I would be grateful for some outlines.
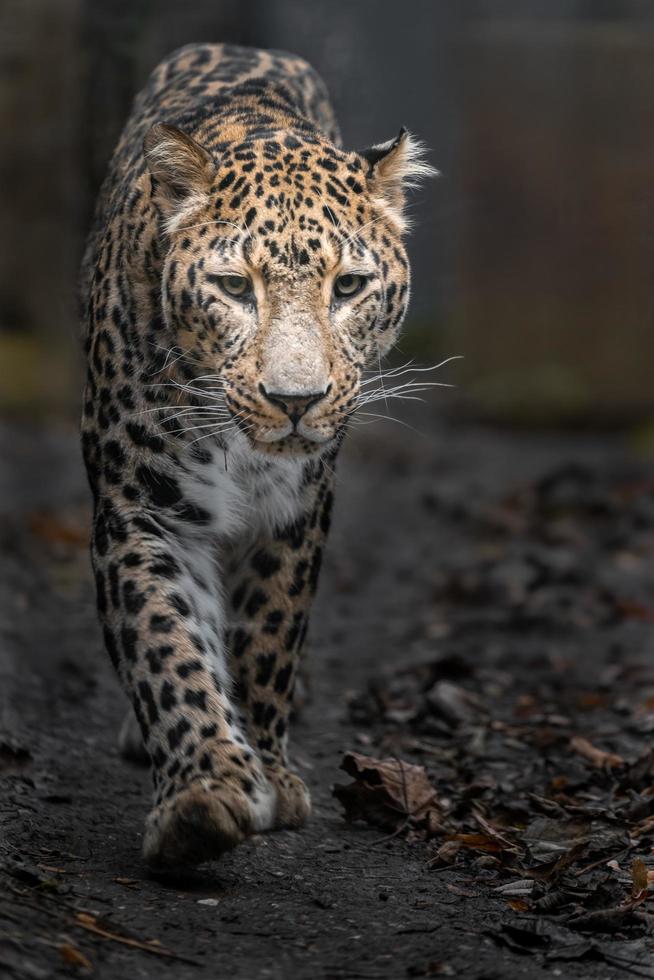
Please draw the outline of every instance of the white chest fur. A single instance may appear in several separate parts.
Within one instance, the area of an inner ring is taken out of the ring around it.
[[[242,436],[231,440],[226,450],[217,447],[211,450],[211,461],[202,463],[189,459],[185,460],[186,475],[183,484],[185,496],[212,515],[211,529],[219,537],[232,538],[244,533],[269,532],[286,526],[299,517],[301,508],[301,492],[306,461],[292,457],[272,458],[255,456]]]

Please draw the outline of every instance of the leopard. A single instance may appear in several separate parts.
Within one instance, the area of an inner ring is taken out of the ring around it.
[[[145,752],[152,771],[153,799],[143,832],[142,857],[149,867],[168,871],[215,859],[253,835],[273,830],[301,828],[311,813],[309,788],[289,763],[288,735],[313,598],[316,592],[333,503],[335,464],[347,430],[364,400],[366,379],[397,339],[410,295],[406,202],[410,188],[432,172],[422,143],[403,127],[396,137],[361,151],[345,151],[324,82],[306,60],[286,52],[207,43],[184,46],[161,61],[137,96],[99,193],[81,271],[81,313],[86,362],[81,429],[82,450],[93,501],[91,556],[103,642],[131,708],[121,736],[123,754]]]

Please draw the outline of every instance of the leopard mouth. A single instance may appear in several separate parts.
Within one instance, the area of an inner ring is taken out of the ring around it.
[[[272,430],[264,430],[259,434],[252,433],[252,438],[253,442],[273,445],[286,444],[295,444],[303,442],[314,443],[317,445],[321,445],[333,439],[333,433],[326,433],[307,427],[298,426],[290,428],[286,431]]]
[[[296,423],[285,417],[273,418],[267,413],[259,413],[253,408],[249,411],[240,407],[237,409],[228,403],[233,421],[246,438],[253,450],[266,455],[279,455],[284,454],[310,457],[322,453],[337,440],[344,426],[345,419],[335,419],[333,413],[328,413],[326,417],[320,416],[316,419],[302,417]]]
[[[310,429],[307,433],[294,428],[285,434],[272,437],[272,433],[266,432],[264,438],[259,438],[256,433],[252,431],[248,432],[248,439],[253,450],[257,453],[268,456],[272,455],[277,456],[283,455],[309,458],[321,455],[335,442],[338,432],[320,433]]]
[[[278,424],[272,423],[268,419],[256,421],[251,418],[234,416],[235,421],[241,430],[246,433],[250,442],[257,448],[268,447],[273,451],[288,447],[295,448],[309,444],[318,448],[333,441],[337,432],[330,426],[317,428],[302,419],[296,424],[286,419]]]
[[[250,441],[255,450],[270,454],[279,454],[284,452],[295,455],[305,455],[309,456],[324,450],[325,446],[333,441],[334,436],[309,437],[293,429],[293,431],[281,437],[260,439],[250,433]]]

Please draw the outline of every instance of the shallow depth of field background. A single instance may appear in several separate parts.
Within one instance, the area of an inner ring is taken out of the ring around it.
[[[132,98],[163,54],[190,41],[221,41],[284,48],[309,58],[327,81],[349,149],[388,139],[404,124],[424,138],[442,175],[412,199],[415,228],[411,241],[415,283],[414,300],[399,356],[427,363],[451,353],[466,356],[446,372],[459,385],[456,395],[442,393],[443,412],[505,422],[544,425],[623,425],[644,448],[654,446],[651,372],[654,354],[654,2],[634,0],[266,0],[4,0],[0,7],[0,119],[2,127],[0,194],[0,413],[74,420],[78,412],[80,381],[75,290],[76,270],[95,195]]]

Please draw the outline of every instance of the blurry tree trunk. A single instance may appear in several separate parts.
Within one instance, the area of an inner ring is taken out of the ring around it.
[[[3,149],[0,165],[0,235],[3,257],[0,266],[0,329],[70,330],[72,282],[76,276],[79,176],[75,151],[79,109],[79,78],[77,73],[79,0],[4,0],[0,10],[0,115]]]
[[[492,414],[549,419],[585,416],[616,420],[652,406],[651,365],[654,361],[654,193],[652,189],[654,86],[653,33],[615,24],[506,22],[473,28],[465,48],[466,112],[462,158],[464,189],[470,203],[463,232],[462,285],[458,323],[468,375],[483,406]]]

